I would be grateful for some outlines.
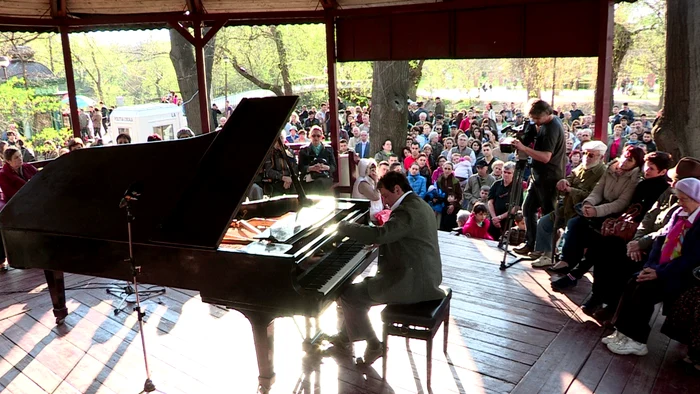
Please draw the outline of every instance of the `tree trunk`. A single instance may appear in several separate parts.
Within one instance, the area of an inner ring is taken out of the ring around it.
[[[610,101],[610,110],[614,105],[614,92],[617,82],[619,73],[623,60],[627,53],[633,42],[632,38],[632,34],[627,28],[620,24],[615,23],[614,28],[613,58],[612,63],[612,76],[610,90],[611,88]]]
[[[191,44],[175,29],[170,29],[170,35],[171,45],[170,58],[173,64],[177,77],[179,90],[185,107],[185,114],[187,118],[188,127],[198,134],[202,133],[200,110],[198,101],[200,98],[198,92],[197,66],[196,68],[194,49]],[[211,78],[213,63],[215,38],[214,36],[204,48],[205,68],[207,91],[211,92]],[[206,35],[206,28],[202,35]],[[206,97],[208,103],[210,98]]]
[[[409,61],[374,61],[373,66],[372,109],[371,126],[370,130],[371,152],[379,152],[385,139],[391,139],[394,152],[399,152],[404,145],[407,134],[407,120],[408,112],[407,103],[409,87]]]
[[[700,16],[700,4],[695,0],[678,0],[667,2],[666,72],[663,114],[653,132],[654,137],[659,149],[671,153],[676,160],[684,156],[700,157],[700,135],[697,131],[700,127],[700,112],[696,111],[700,103],[700,92],[698,88],[700,84],[700,29],[697,29],[697,21]]]
[[[422,68],[424,64],[425,60],[411,61],[409,63],[409,74],[410,82],[408,88],[408,96],[411,100],[416,101],[417,99],[417,88],[419,84],[422,77]]]
[[[271,25],[270,30],[271,34],[275,43],[279,59],[279,63],[278,66],[280,70],[283,82],[284,92],[285,95],[292,95],[293,93],[292,83],[291,83],[286,51],[282,37],[281,33],[275,25]]]

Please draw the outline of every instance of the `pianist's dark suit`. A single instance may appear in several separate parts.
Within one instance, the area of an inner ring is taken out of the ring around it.
[[[371,227],[364,225],[344,223],[338,228],[341,233],[366,244],[380,244],[377,275],[349,288],[341,297],[340,304],[343,309],[345,324],[349,338],[354,341],[367,339],[374,336],[367,314],[370,306],[387,303],[414,303],[441,298],[445,293],[438,288],[442,281],[442,272],[435,217],[430,206],[414,193],[409,193],[391,214],[390,219],[382,227]]]

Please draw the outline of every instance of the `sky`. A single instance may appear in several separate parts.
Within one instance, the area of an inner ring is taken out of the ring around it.
[[[94,38],[98,42],[102,42],[108,44],[125,43],[123,42],[135,43],[147,41],[169,41],[169,31],[166,29],[161,29],[157,30],[145,30],[109,31],[89,32],[88,35]]]

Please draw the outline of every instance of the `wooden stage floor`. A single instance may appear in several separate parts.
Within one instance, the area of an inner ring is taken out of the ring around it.
[[[687,393],[700,391],[700,378],[686,376],[677,364],[683,353],[683,346],[658,333],[664,316],[656,313],[647,357],[614,356],[599,341],[608,332],[577,309],[590,290],[590,282],[584,279],[570,294],[552,293],[548,273],[532,269],[524,262],[502,273],[497,267],[502,256],[493,243],[440,234],[444,283],[454,289],[447,356],[441,352],[442,331],[434,339],[432,393],[632,393]],[[108,280],[77,275],[67,275],[69,315],[64,326],[55,326],[42,271],[12,270],[0,275],[0,393],[140,393],[145,376],[135,313],[112,314],[115,299],[98,288]],[[144,303],[148,313],[145,329],[153,377],[159,393],[256,393],[258,375],[250,325],[240,313],[202,303],[197,293],[169,288],[165,295]],[[390,337],[387,383],[381,383],[381,359],[368,369],[359,369],[348,361],[325,358],[318,374],[312,374],[306,385],[297,386],[302,372],[301,337],[293,319],[277,319],[275,360],[277,380],[271,393],[426,393],[426,342]],[[333,307],[322,318],[321,325],[331,332],[335,327],[335,312]],[[379,329],[379,307],[371,311]],[[359,343],[355,352],[362,353]]]

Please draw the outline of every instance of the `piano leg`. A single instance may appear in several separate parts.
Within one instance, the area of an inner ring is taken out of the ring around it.
[[[66,306],[65,287],[64,276],[63,272],[57,271],[45,270],[45,276],[53,306],[53,312],[56,319],[56,324],[58,325],[63,324],[68,313]]]
[[[259,389],[261,393],[266,394],[270,391],[271,387],[275,380],[274,363],[274,316],[262,313],[246,312],[245,314],[250,322],[252,327],[259,371]]]

